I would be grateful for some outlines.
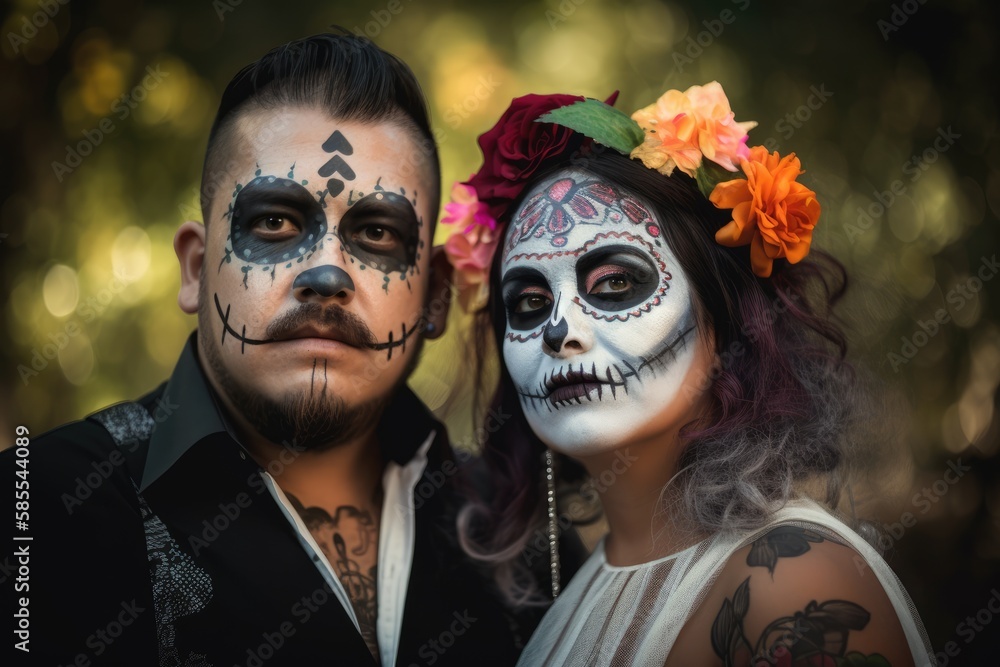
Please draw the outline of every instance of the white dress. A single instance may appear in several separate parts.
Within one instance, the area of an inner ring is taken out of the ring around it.
[[[518,666],[658,667],[663,665],[681,629],[708,592],[717,576],[732,554],[777,525],[798,525],[838,539],[851,547],[865,560],[880,581],[900,620],[916,666],[935,665],[932,649],[914,605],[898,579],[878,553],[860,536],[813,501],[796,499],[777,513],[768,525],[749,533],[715,535],[674,555],[634,566],[615,566],[607,564],[602,541],[549,609],[521,655]]]

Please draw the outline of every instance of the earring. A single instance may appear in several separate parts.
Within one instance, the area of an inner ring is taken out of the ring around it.
[[[425,333],[430,334],[434,333],[436,329],[435,325],[431,322],[427,322],[424,328],[425,329]]]
[[[554,600],[560,592],[560,566],[558,548],[558,524],[556,498],[554,464],[554,455],[550,449],[545,450],[545,470],[548,528],[548,535],[550,562],[550,572],[552,596]]]

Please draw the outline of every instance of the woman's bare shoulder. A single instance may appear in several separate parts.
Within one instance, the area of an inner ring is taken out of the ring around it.
[[[908,666],[913,664],[900,620],[875,574],[853,548],[820,531],[788,525],[775,527],[730,557],[701,604],[682,630],[667,661],[668,666],[687,664],[739,666],[786,665],[827,665]]]

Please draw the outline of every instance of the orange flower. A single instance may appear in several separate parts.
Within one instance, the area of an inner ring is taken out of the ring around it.
[[[727,248],[751,244],[751,263],[755,274],[765,278],[770,276],[774,259],[784,257],[791,263],[797,263],[808,254],[812,233],[822,210],[814,192],[795,180],[802,172],[799,159],[792,153],[782,159],[776,151],[770,155],[762,145],[750,149],[750,157],[739,164],[747,177],[719,183],[712,192],[709,199],[717,208],[732,209],[733,220],[716,232],[716,241]]]
[[[749,130],[756,126],[756,122],[736,122],[728,100],[720,84],[714,81],[702,86],[692,86],[685,91],[669,90],[654,103],[632,114],[632,118],[646,132],[645,141],[632,151],[631,157],[642,161],[644,165],[668,176],[677,168],[694,178],[704,157],[730,171],[737,171],[736,163],[749,154],[746,144]]]

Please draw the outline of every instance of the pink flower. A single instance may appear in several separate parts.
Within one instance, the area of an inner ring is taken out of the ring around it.
[[[499,240],[499,235],[495,233],[497,224],[487,211],[487,206],[479,201],[475,189],[467,184],[456,182],[452,189],[450,203],[445,206],[446,216],[442,218],[441,223],[466,225],[462,231],[457,231],[448,238],[445,244],[445,251],[453,266],[467,284],[477,285],[486,281],[493,254]]]
[[[676,167],[693,178],[702,161],[702,156],[730,171],[738,171],[737,163],[750,154],[746,144],[749,130],[756,126],[756,122],[736,122],[728,100],[720,84],[714,81],[703,86],[693,86],[683,92],[676,90],[667,91],[655,103],[635,112],[632,117],[646,133],[645,142],[632,151],[631,157],[639,159],[648,167],[669,176]]]
[[[486,280],[498,239],[491,231],[483,227],[477,227],[471,234],[455,233],[448,238],[445,244],[445,250],[454,268],[464,276],[466,282],[470,284],[479,284]]]
[[[476,226],[484,226],[494,231],[496,227],[496,222],[489,214],[486,204],[479,202],[474,187],[457,181],[453,186],[451,193],[451,202],[444,206],[446,214],[440,221],[447,224],[460,223],[465,224],[464,233],[468,233]]]

